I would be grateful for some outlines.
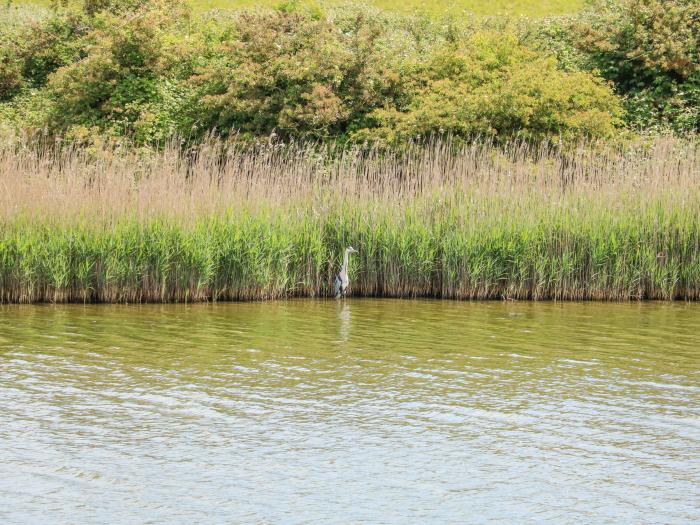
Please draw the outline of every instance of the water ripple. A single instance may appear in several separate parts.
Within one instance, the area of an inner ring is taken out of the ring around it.
[[[359,300],[175,306],[0,306],[0,522],[5,523],[188,523],[195,522],[286,523],[582,523],[691,523],[700,521],[700,360],[700,306],[681,304],[583,304]]]

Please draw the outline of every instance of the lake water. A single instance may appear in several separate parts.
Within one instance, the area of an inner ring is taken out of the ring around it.
[[[687,524],[700,522],[700,304],[481,303],[350,299],[343,301],[297,301],[241,304],[117,306],[0,306],[0,523],[321,523],[632,523]]]

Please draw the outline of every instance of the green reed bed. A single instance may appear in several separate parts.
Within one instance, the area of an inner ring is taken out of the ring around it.
[[[316,147],[262,147],[247,150],[211,143],[185,158],[173,147],[160,152],[31,148],[21,144],[6,145],[0,153],[0,302],[72,301],[140,302],[158,301],[250,300],[302,296],[328,296],[345,245],[352,245],[361,252],[351,260],[351,294],[397,297],[434,297],[468,299],[699,299],[700,293],[700,187],[697,143],[668,140],[611,149],[592,144],[567,153],[545,145],[535,149],[516,144],[496,149],[485,143],[459,147],[443,142],[415,148],[402,155],[355,151],[329,151]]]

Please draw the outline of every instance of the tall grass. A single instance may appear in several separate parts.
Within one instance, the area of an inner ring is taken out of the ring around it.
[[[447,141],[412,147],[400,154],[352,149],[335,150],[315,145],[238,147],[212,141],[184,154],[175,144],[159,152],[120,148],[35,147],[16,140],[0,145],[0,302],[69,301],[123,302],[229,300],[328,295],[345,246],[352,245],[361,252],[351,260],[351,294],[402,297],[549,299],[700,299],[700,167],[697,142],[667,139],[618,147],[588,144],[566,153],[548,144],[534,147],[516,143],[496,148],[485,142],[457,146]]]

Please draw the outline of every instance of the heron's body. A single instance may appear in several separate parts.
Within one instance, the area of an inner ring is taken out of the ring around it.
[[[335,297],[339,298],[346,295],[349,284],[348,272],[349,254],[357,252],[352,247],[348,247],[345,251],[344,255],[343,264],[340,271],[336,276],[334,281],[334,285]]]

